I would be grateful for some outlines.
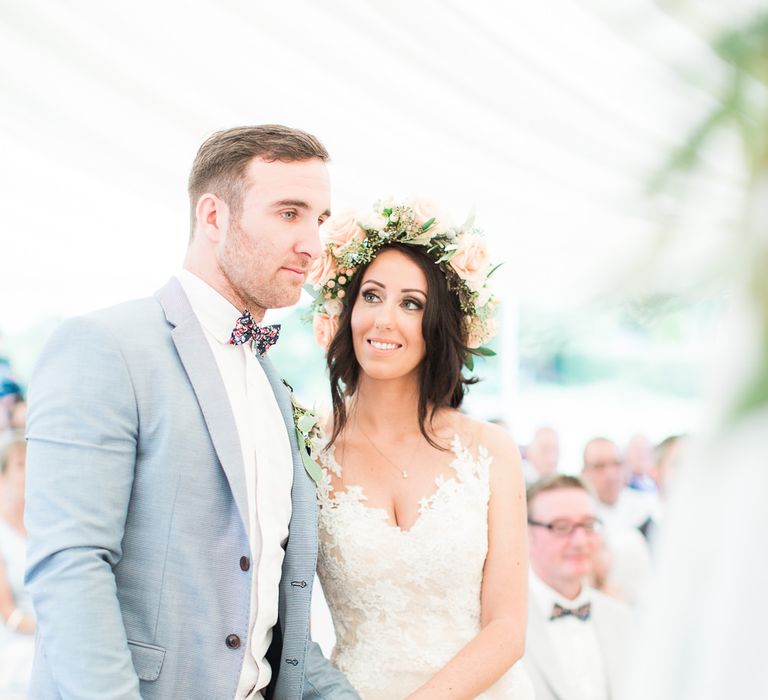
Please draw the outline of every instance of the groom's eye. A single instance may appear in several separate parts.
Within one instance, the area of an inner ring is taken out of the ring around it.
[[[280,213],[280,216],[285,220],[290,221],[295,219],[296,217],[296,212],[292,210],[288,210],[290,211],[285,211]]]

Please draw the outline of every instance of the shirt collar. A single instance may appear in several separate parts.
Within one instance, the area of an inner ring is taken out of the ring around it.
[[[237,320],[242,314],[242,310],[237,309],[233,304],[207,283],[188,270],[182,269],[176,274],[178,278],[194,312],[203,327],[221,344],[229,344],[232,332]]]
[[[546,584],[531,570],[529,577],[529,583],[530,593],[534,602],[539,608],[545,618],[549,618],[555,604],[559,604],[561,607],[573,610],[590,601],[591,597],[589,587],[583,584],[579,593],[575,599],[571,600],[568,599]]]

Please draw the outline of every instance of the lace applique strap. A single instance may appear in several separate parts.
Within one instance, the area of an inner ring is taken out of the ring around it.
[[[460,480],[465,482],[469,480],[478,479],[487,485],[489,478],[489,469],[492,459],[487,450],[482,444],[477,447],[477,457],[472,455],[468,447],[463,446],[459,434],[455,432],[451,448],[456,457],[451,465],[457,474]]]
[[[322,502],[328,502],[332,497],[332,487],[331,474],[335,475],[339,479],[341,475],[341,467],[336,461],[334,454],[334,446],[329,446],[327,433],[321,429],[319,435],[312,441],[311,448],[311,457],[321,468],[323,474],[322,478],[317,487],[317,494]]]

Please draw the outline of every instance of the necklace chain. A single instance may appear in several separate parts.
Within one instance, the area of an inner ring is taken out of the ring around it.
[[[384,458],[390,465],[400,473],[403,479],[408,479],[409,474],[407,469],[415,458],[416,451],[414,451],[413,455],[405,468],[400,467],[391,460],[387,455],[382,452],[363,429],[358,422],[357,426],[363,435],[380,456]]]

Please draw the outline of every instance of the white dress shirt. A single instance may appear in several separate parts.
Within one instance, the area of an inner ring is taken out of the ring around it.
[[[261,698],[259,691],[268,685],[272,672],[265,657],[278,616],[279,584],[292,509],[291,492],[293,473],[291,450],[285,423],[268,380],[254,352],[251,340],[239,346],[229,344],[231,333],[242,312],[206,283],[187,270],[181,270],[177,276],[202,327],[218,366],[231,406],[240,440],[247,488],[249,518],[248,529],[252,562],[252,581],[249,631],[246,652],[236,695],[236,700]]]
[[[649,518],[653,518],[659,510],[659,501],[657,493],[639,491],[625,487],[621,491],[617,500],[614,504],[610,505],[598,501],[598,515],[604,523],[606,528],[614,529],[619,527],[632,528],[638,528]]]
[[[569,600],[547,585],[531,571],[530,578],[530,594],[547,621],[546,625],[554,660],[561,668],[568,687],[568,700],[608,700],[608,690],[606,670],[593,619],[583,621],[572,615],[564,616],[554,620],[549,620],[555,604],[572,610],[590,602],[590,589],[584,585],[576,599]]]

